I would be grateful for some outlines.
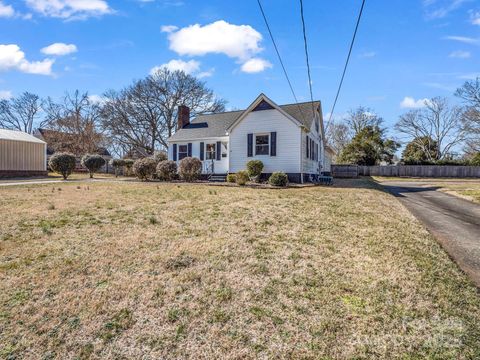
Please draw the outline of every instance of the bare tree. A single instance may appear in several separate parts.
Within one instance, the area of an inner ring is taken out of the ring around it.
[[[467,140],[466,149],[467,153],[475,153],[480,152],[480,77],[478,77],[474,80],[465,82],[461,88],[457,89],[455,95],[462,99],[466,106],[463,119],[466,130],[469,134],[469,138]]]
[[[399,132],[408,135],[412,140],[421,139],[423,140],[415,144],[427,153],[436,146],[436,152],[434,160],[440,160],[451,155],[454,147],[463,143],[467,139],[468,134],[462,120],[463,116],[463,112],[461,108],[456,106],[451,107],[445,98],[436,97],[426,101],[424,108],[410,111],[401,116],[394,128]],[[428,141],[424,141],[424,139],[431,139],[432,144]]]
[[[39,96],[28,92],[25,92],[17,97],[7,100],[0,100],[0,127],[15,130],[26,132],[32,134],[35,126],[41,127],[44,123],[44,121],[40,121],[40,117],[42,101]]]
[[[167,140],[175,131],[177,123],[177,110],[179,105],[185,105],[190,108],[192,116],[203,113],[209,113],[223,111],[225,106],[225,100],[216,98],[212,90],[206,88],[205,83],[181,71],[171,71],[161,68],[158,72],[144,79],[136,81],[130,86],[120,91],[108,91],[105,95],[106,100],[102,109],[102,126],[120,147],[126,151],[134,149],[152,155],[156,149],[167,147]]]
[[[104,144],[104,138],[99,129],[100,104],[91,100],[87,93],[80,93],[77,89],[73,94],[67,93],[58,103],[48,98],[44,107],[46,114],[47,126],[49,130],[47,142],[56,151],[69,151],[77,155],[91,153],[96,153]]]
[[[363,130],[368,127],[377,127],[381,128],[382,122],[383,124],[383,119],[379,116],[372,110],[363,106],[359,106],[358,108],[349,111],[345,121],[349,128],[353,131],[354,135],[358,134]]]
[[[348,126],[348,125],[343,122],[339,121],[338,122],[332,121],[328,126],[326,130],[326,141],[329,146],[333,149],[335,153],[335,157],[338,157],[351,140],[352,138],[352,132]]]

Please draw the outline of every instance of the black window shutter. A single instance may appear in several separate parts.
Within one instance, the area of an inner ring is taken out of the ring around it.
[[[190,157],[192,156],[192,143],[188,143],[188,152],[187,156]]]
[[[276,143],[277,133],[275,132],[271,132],[270,137],[270,156],[276,156]]]
[[[310,159],[313,159],[313,141],[311,138],[310,143]]]
[[[177,144],[173,144],[173,161],[177,161]]]
[[[203,161],[204,159],[204,142],[200,142],[200,160]]]
[[[309,158],[309,138],[307,134],[306,139],[306,157]]]
[[[247,157],[252,157],[253,155],[253,134],[247,134]]]
[[[216,159],[217,161],[221,160],[221,142],[219,141],[217,141],[216,146]]]

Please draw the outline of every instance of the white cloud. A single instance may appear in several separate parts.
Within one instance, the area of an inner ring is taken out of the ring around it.
[[[173,25],[163,25],[161,28],[161,32],[170,33],[174,31],[178,30],[178,27]]]
[[[463,59],[470,58],[471,54],[471,53],[467,51],[463,51],[459,50],[460,51],[454,51],[448,55],[450,56],[448,57],[455,58],[459,58]]]
[[[104,103],[105,99],[102,96],[94,94],[93,95],[89,95],[88,98],[90,102],[96,104],[100,104]]]
[[[181,60],[177,60],[173,59],[175,60],[171,60],[167,63],[155,67],[151,69],[150,74],[152,75],[159,70],[163,68],[165,68],[171,71],[182,71],[186,73],[187,74],[192,74],[198,71],[199,71],[200,67],[200,62],[199,62],[195,60],[185,61]]]
[[[0,71],[6,71],[15,69],[25,73],[33,74],[48,75],[52,75],[52,66],[55,60],[49,59],[45,59],[41,61],[36,61],[32,62],[28,61],[25,57],[25,53],[21,50],[19,46],[14,44],[8,45],[0,45]]]
[[[197,24],[186,27],[169,33],[168,38],[170,42],[170,49],[181,55],[197,56],[201,56],[212,53],[224,54],[232,58],[236,58],[243,62],[247,60],[262,50],[260,43],[262,39],[262,35],[252,27],[248,25],[235,25],[227,23],[226,21],[221,20],[204,26]]]
[[[12,98],[13,96],[12,92],[7,90],[0,90],[0,100],[8,100]]]
[[[424,107],[431,101],[427,98],[421,99],[416,100],[412,97],[407,96],[401,101],[400,106],[402,108],[416,109]]]
[[[480,77],[480,73],[466,73],[468,74],[463,74],[458,76],[458,79],[469,80],[474,80],[479,77]]]
[[[150,71],[150,75],[154,75],[158,70],[165,68],[171,71],[182,71],[189,75],[193,75],[198,78],[202,78],[209,77],[213,75],[215,69],[213,68],[206,71],[200,71],[200,67],[201,63],[195,60],[184,61],[180,59],[175,61],[175,59],[168,61],[170,62],[157,66],[153,67]]]
[[[28,7],[44,16],[72,20],[85,19],[92,16],[101,16],[107,14],[114,12],[113,11],[105,0],[25,0]]]
[[[6,18],[13,17],[15,14],[15,12],[12,6],[4,4],[3,1],[0,1],[0,17],[4,17]]]
[[[440,19],[445,17],[462,6],[462,5],[470,0],[424,0],[423,3],[425,10],[426,17],[430,20],[435,19]]]
[[[360,58],[371,58],[376,56],[376,52],[372,51],[366,51],[368,52],[364,52],[359,55]]]
[[[477,44],[480,42],[479,39],[469,37],[461,36],[447,36],[443,38],[443,39],[456,41],[469,44]]]
[[[471,22],[473,25],[477,25],[480,26],[480,11],[476,11],[478,12],[471,12]]]
[[[212,76],[215,70],[214,68],[209,69],[211,70],[204,71],[197,74],[196,77],[200,79],[203,78],[209,77]]]
[[[263,59],[259,58],[252,58],[244,63],[241,67],[241,71],[248,73],[256,73],[261,72],[268,68],[269,68],[273,67],[271,63]]]
[[[72,44],[59,43],[55,43],[41,49],[42,54],[60,56],[66,55],[77,52],[78,49],[77,49],[76,45]]]

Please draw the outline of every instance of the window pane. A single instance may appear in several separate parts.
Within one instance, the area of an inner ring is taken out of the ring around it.
[[[255,154],[258,155],[269,155],[269,136],[267,135],[257,135],[255,141],[256,146],[255,147]]]
[[[216,158],[216,145],[214,142],[213,144],[209,143],[211,144],[206,144],[206,158],[207,160],[211,160]]]
[[[269,139],[268,135],[262,135],[260,136],[256,136],[256,145],[268,145],[269,141]]]
[[[179,145],[179,152],[185,152],[185,154],[188,150],[188,149],[187,145]]]

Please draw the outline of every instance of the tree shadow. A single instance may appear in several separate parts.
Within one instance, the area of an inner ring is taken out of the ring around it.
[[[397,197],[404,197],[406,193],[418,192],[435,191],[441,188],[440,186],[425,186],[409,184],[405,183],[405,184],[400,183],[392,184],[383,184],[379,182],[373,178],[369,176],[362,176],[357,178],[334,178],[333,187],[338,188],[359,188],[366,189],[375,190],[391,194]]]

